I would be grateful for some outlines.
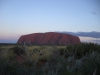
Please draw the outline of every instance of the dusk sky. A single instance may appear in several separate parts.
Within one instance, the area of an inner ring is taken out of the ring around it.
[[[0,43],[16,43],[19,37],[22,35],[33,33],[42,32],[51,32],[58,31],[63,32],[61,31],[78,32],[90,32],[95,31],[100,32],[100,0],[0,0]],[[80,37],[81,39],[87,41],[82,37]],[[100,40],[100,38],[99,38],[95,40]]]

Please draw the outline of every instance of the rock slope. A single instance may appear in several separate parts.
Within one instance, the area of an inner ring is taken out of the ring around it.
[[[73,44],[77,44],[81,43],[79,37],[68,34],[57,33],[53,32],[49,32],[45,33],[37,33],[25,35],[22,35],[19,39],[17,43],[18,44],[23,44],[25,42],[26,43],[30,43],[34,45],[66,45]]]

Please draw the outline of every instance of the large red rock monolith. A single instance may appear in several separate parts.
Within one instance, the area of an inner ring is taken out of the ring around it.
[[[19,39],[17,43],[18,44],[23,44],[25,41],[26,45],[28,43],[30,43],[34,45],[66,45],[73,44],[77,44],[81,43],[79,37],[68,34],[59,33],[53,32],[48,32],[46,33],[37,33],[25,35],[22,35]]]

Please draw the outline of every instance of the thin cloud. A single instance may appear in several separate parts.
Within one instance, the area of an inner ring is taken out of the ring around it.
[[[90,40],[96,43],[100,44],[100,40]]]
[[[85,42],[90,43],[88,42],[100,44],[100,38],[95,38],[89,37],[79,36],[79,37],[81,41],[81,42]]]
[[[93,41],[100,42],[100,40],[91,40]]]
[[[91,32],[71,32],[63,31],[65,32],[61,32],[59,33],[71,34],[77,36],[89,37],[96,38],[100,38],[100,32],[93,31]]]
[[[98,14],[95,12],[90,12],[93,14]]]

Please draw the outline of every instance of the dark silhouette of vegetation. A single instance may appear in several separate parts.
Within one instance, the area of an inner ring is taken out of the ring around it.
[[[38,59],[34,61],[30,59],[30,55],[27,52],[26,46],[25,44],[22,46],[14,46],[13,48],[7,49],[11,51],[16,55],[23,55],[26,59],[27,61],[22,64],[18,63],[17,60],[13,59],[10,58],[12,57],[5,57],[2,55],[0,55],[0,75],[100,75],[100,45],[92,43],[80,43],[82,44],[73,45],[69,45],[64,48],[57,48],[59,49],[55,50],[55,53],[51,56],[47,58],[38,58]],[[33,52],[38,53],[39,53],[39,57],[41,57],[45,55],[41,54],[39,49],[36,48],[35,47]],[[0,50],[0,54],[3,54],[2,51],[4,48],[1,47]],[[40,49],[44,49],[46,47],[41,46]],[[34,53],[30,53],[32,54]]]

